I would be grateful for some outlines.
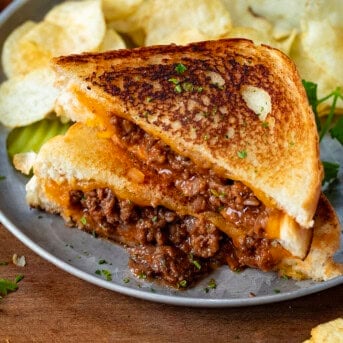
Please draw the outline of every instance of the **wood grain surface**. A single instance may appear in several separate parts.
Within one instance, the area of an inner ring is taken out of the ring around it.
[[[24,274],[24,278],[19,284],[19,289],[3,298],[0,303],[0,343],[33,342],[210,342],[301,342],[310,336],[310,329],[320,323],[343,316],[343,285],[312,295],[290,301],[267,305],[241,308],[214,309],[178,307],[139,300],[97,287],[68,274],[36,255],[15,238],[0,223],[0,261],[11,261],[13,254],[24,255],[28,263],[23,269],[14,265],[0,266],[0,277],[14,278],[18,274]]]

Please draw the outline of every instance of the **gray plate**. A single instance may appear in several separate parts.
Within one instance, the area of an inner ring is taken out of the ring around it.
[[[59,217],[39,212],[35,210],[30,210],[25,202],[25,188],[26,178],[14,171],[7,157],[6,148],[6,139],[8,131],[0,125],[0,175],[7,177],[0,184],[0,220],[17,238],[42,257],[64,270],[82,279],[102,287],[128,295],[148,300],[172,304],[188,306],[223,307],[243,306],[270,303],[295,298],[323,290],[343,283],[343,276],[326,282],[317,283],[312,281],[297,281],[280,279],[273,273],[265,273],[250,269],[238,274],[232,272],[226,267],[220,268],[193,288],[186,291],[177,291],[152,283],[134,278],[127,267],[128,256],[123,248],[74,229],[66,228]],[[46,11],[60,1],[44,0],[33,0],[31,1],[16,1],[0,15],[0,47],[9,33],[17,26],[28,19],[40,19]],[[343,176],[341,171],[340,181],[331,191],[327,190],[327,195],[336,209],[342,222],[343,214]],[[327,160],[343,163],[343,150],[339,145],[327,138],[322,152]],[[113,275],[113,280],[109,282],[95,274],[96,269],[109,269]],[[211,277],[217,281],[217,288],[206,293],[204,290]],[[343,249],[337,254],[336,259],[343,263]],[[98,261],[104,258],[109,264],[99,266]],[[249,293],[254,293],[257,297],[250,298]],[[125,278],[131,279],[128,283],[123,282]],[[0,73],[0,81],[4,80],[4,76]],[[339,155],[341,160],[336,160]]]

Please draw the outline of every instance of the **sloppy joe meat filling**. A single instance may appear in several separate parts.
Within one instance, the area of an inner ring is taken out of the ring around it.
[[[174,212],[160,206],[154,208],[150,206],[146,207],[137,206],[130,201],[117,198],[109,188],[98,188],[89,191],[73,190],[69,192],[69,199],[70,205],[80,216],[77,220],[79,225],[85,230],[91,232],[95,231],[101,236],[121,243],[126,247],[130,255],[129,266],[136,275],[156,278],[176,287],[186,287],[190,285],[201,276],[206,274],[215,267],[222,264],[227,264],[234,270],[245,266],[254,267],[264,270],[271,270],[277,262],[271,253],[272,242],[263,236],[263,232],[249,231],[239,245],[234,246],[231,240],[211,223],[189,216],[179,216]]]
[[[162,181],[169,187],[178,189],[183,196],[187,198],[189,205],[190,203],[195,214],[207,211],[219,212],[224,218],[236,226],[248,230],[252,230],[257,233],[261,230],[265,229],[268,219],[268,211],[264,205],[247,186],[238,181],[229,180],[218,176],[211,169],[201,168],[193,163],[190,159],[177,154],[159,139],[154,138],[135,124],[127,120],[113,116],[111,122],[119,139],[118,143],[123,145],[127,149],[137,155],[137,157],[147,165],[157,171],[160,176]]]

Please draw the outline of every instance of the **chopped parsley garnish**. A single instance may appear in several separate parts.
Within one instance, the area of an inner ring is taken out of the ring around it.
[[[179,74],[183,74],[187,69],[187,67],[181,63],[178,63],[175,68],[175,71]]]
[[[153,100],[152,97],[146,97],[145,101],[146,99],[146,102],[150,103],[148,102],[151,102]]]
[[[81,216],[80,222],[84,225],[88,224],[87,223],[87,219],[83,216],[82,218]]]
[[[15,283],[19,283],[22,279],[23,281],[24,275],[20,274],[16,276],[15,279]]]
[[[237,152],[237,156],[242,159],[246,158],[247,156],[247,152],[244,150],[239,151]]]
[[[99,265],[106,264],[107,264],[107,261],[103,259],[100,259],[98,262]]]
[[[184,82],[183,84],[182,82],[182,88],[186,91],[190,91],[191,93],[194,89],[194,85],[192,83],[188,82]]]
[[[178,285],[178,286],[183,288],[187,287],[187,280],[183,280],[179,282]]]
[[[101,271],[102,275],[104,275],[104,277],[105,277],[107,281],[112,281],[112,276],[111,272],[105,269],[104,269],[102,270]]]
[[[123,277],[123,282],[125,283],[129,283],[130,282],[130,278],[129,277],[125,277],[124,279]]]
[[[8,265],[8,262],[4,261],[1,261],[0,264],[0,266],[3,266]]]
[[[197,86],[196,85],[195,90],[200,93],[201,92],[203,91],[203,87],[199,86]]]
[[[194,264],[197,269],[199,270],[201,269],[201,265],[196,259],[195,261],[192,253],[190,253],[189,256],[189,261]]]
[[[201,270],[201,265],[197,260],[193,260],[192,262],[198,270]]]
[[[3,294],[1,295],[6,296],[9,292],[14,291],[18,289],[18,287],[15,281],[14,282],[10,280],[0,278],[0,294]]]
[[[282,292],[278,289],[274,289],[274,293],[278,294],[278,293]]]
[[[208,284],[208,288],[211,289],[216,289],[217,285],[215,279],[211,278]]]
[[[97,269],[95,272],[95,274],[100,275],[101,275],[101,270]]]
[[[178,85],[180,81],[176,78],[171,78],[169,79],[168,80],[168,81],[176,85]]]
[[[139,279],[146,279],[147,277],[147,276],[144,272],[140,272],[138,275]]]
[[[267,121],[263,121],[265,122],[262,122],[262,127],[264,128],[268,128],[269,127],[269,123]]]
[[[25,277],[22,275],[18,275],[14,278],[16,279],[13,281],[6,279],[0,278],[0,295],[1,295],[4,296],[5,296],[10,292],[16,291],[18,289],[18,285],[17,284]],[[1,299],[2,297],[0,296],[0,297]]]
[[[0,174],[0,181],[7,179],[6,178],[5,176],[1,176]]]
[[[180,84],[177,84],[174,89],[176,91],[174,92],[181,93],[182,91],[182,89]]]
[[[151,219],[152,221],[153,222],[157,222],[158,218],[159,217],[155,216]]]

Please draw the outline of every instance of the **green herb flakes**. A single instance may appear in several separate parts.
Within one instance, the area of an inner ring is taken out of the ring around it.
[[[0,261],[0,266],[4,266],[8,265],[8,262],[4,261]]]
[[[1,176],[0,174],[0,181],[7,179],[6,178],[5,176]]]
[[[182,88],[186,91],[192,92],[194,89],[194,85],[192,83],[188,82],[184,82],[183,84],[182,82]]]
[[[247,156],[247,152],[244,150],[239,151],[237,152],[237,156],[242,159],[246,158]]]
[[[152,220],[151,218],[152,222],[155,222],[153,223],[157,222],[158,218],[159,217],[155,216],[153,218],[152,216]]]
[[[176,78],[171,78],[169,79],[168,80],[168,81],[176,85],[178,85],[180,81]]]
[[[101,270],[97,269],[95,272],[95,274],[100,275],[101,275]]]
[[[207,286],[209,289],[216,289],[217,287],[217,285],[215,279],[211,278]]]
[[[125,277],[124,279],[123,277],[123,282],[127,284],[128,283],[130,282],[130,278],[129,277]]]
[[[187,69],[187,67],[181,63],[178,63],[175,68],[175,71],[179,74],[183,74]]]
[[[106,281],[112,281],[112,276],[111,272],[105,269],[102,269],[101,271],[102,275],[106,278]]]
[[[14,281],[13,281],[6,279],[0,278],[0,299],[3,297],[1,296],[5,296],[10,292],[16,291],[18,289],[18,285],[17,285],[24,277],[24,275],[20,274],[16,276]]]
[[[106,264],[107,264],[107,261],[103,259],[100,259],[98,262],[99,265]]]
[[[24,279],[24,275],[20,274],[16,276],[15,279],[15,283],[19,283],[20,281]]]
[[[86,225],[87,224],[87,220],[85,216],[83,216],[83,218],[82,216],[80,220],[81,224]]]
[[[141,272],[138,274],[138,278],[141,279],[146,279],[147,277],[147,275],[143,272]]]
[[[180,84],[177,84],[174,89],[176,91],[174,92],[181,93],[182,92],[182,88]]]
[[[194,265],[199,271],[201,268],[201,264],[196,260],[194,260],[194,256],[191,252],[189,255],[189,261],[194,264]]]
[[[4,279],[0,278],[0,294],[4,296],[6,296],[9,292],[16,291],[18,288],[17,283],[7,279]]]
[[[274,289],[274,291],[273,289],[274,293],[278,294],[278,293],[282,292],[278,289]]]
[[[182,287],[183,288],[187,287],[187,280],[183,280],[178,283],[178,287]]]
[[[197,269],[200,270],[201,270],[201,265],[197,260],[193,260],[192,262]]]

